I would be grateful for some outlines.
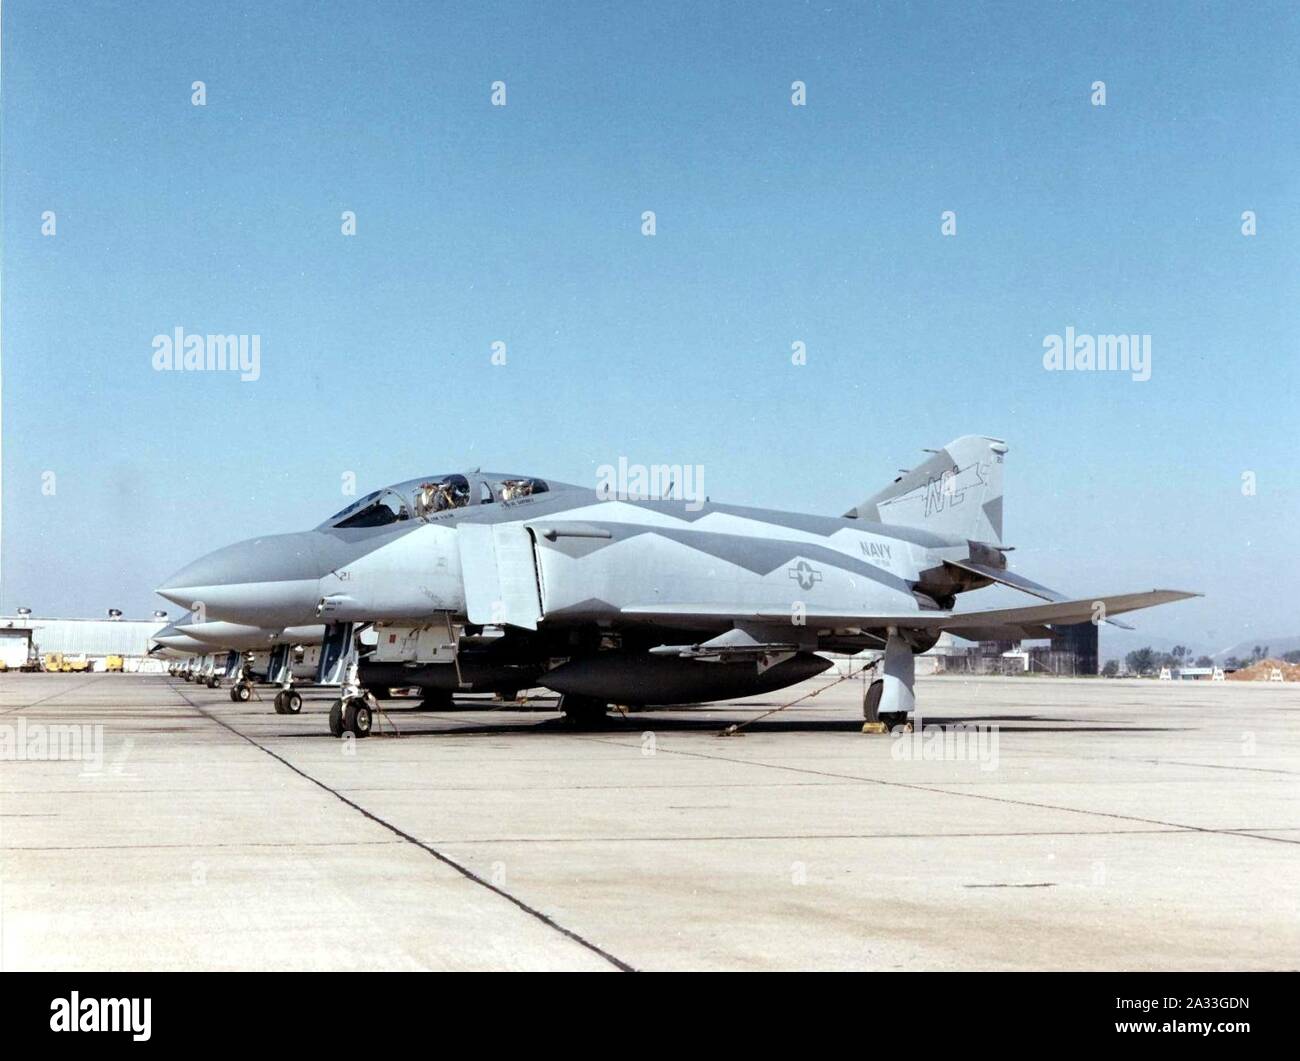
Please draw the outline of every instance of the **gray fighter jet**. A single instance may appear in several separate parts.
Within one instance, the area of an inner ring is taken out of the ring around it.
[[[231,701],[246,702],[252,698],[254,681],[264,681],[281,686],[274,700],[275,712],[295,714],[301,711],[302,696],[294,690],[294,679],[313,678],[318,670],[319,646],[324,639],[325,627],[321,624],[270,629],[223,621],[199,620],[192,610],[188,615],[158,631],[153,638],[161,653],[190,660],[187,666],[173,668],[172,675],[218,688],[224,679],[232,680],[230,695]]]
[[[192,619],[192,614],[172,623],[167,624],[153,635],[149,654],[165,657],[175,661],[168,670],[172,675],[182,677],[186,682],[197,681],[206,684],[212,683],[217,665],[212,646],[191,636],[181,628]],[[225,665],[226,654],[222,651],[221,656],[223,670]]]
[[[189,623],[180,627],[183,633],[212,647],[223,648],[235,658],[227,671],[227,677],[233,678],[230,695],[233,701],[240,702],[250,700],[255,680],[280,686],[273,700],[275,713],[296,714],[302,710],[302,696],[295,688],[295,681],[314,679],[319,667],[319,648],[325,637],[324,624],[269,628],[209,619],[203,622]]]
[[[372,721],[366,686],[419,685],[433,707],[459,690],[506,692],[539,685],[561,694],[560,708],[571,720],[589,722],[604,715],[610,704],[655,705],[719,700],[777,690],[815,675],[832,665],[820,652],[884,651],[880,669],[864,698],[867,721],[902,723],[913,706],[914,654],[930,649],[943,631],[974,640],[1048,637],[1051,624],[1111,621],[1111,616],[1196,595],[1170,590],[1071,598],[1008,570],[1003,539],[1003,465],[1008,446],[999,439],[969,435],[956,440],[837,518],[705,502],[608,496],[596,490],[528,476],[477,472],[431,475],[390,486],[361,498],[311,531],[250,539],[212,553],[179,571],[158,593],[189,608],[201,603],[209,618],[268,628],[325,623],[320,679],[341,678],[342,694],[331,712],[331,731],[366,735]],[[956,611],[959,595],[997,583],[1046,602],[982,611]],[[361,623],[374,623],[378,642],[364,660],[352,650],[354,629]]]

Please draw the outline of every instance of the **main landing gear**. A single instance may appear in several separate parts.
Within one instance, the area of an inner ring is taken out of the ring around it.
[[[914,684],[914,651],[912,643],[895,628],[890,627],[883,662],[883,675],[870,683],[863,700],[864,733],[890,732],[897,726],[907,726],[909,712],[915,707]]]
[[[883,679],[875,679],[869,686],[864,696],[863,705],[863,714],[865,722],[869,724],[874,722],[883,724],[887,731],[891,731],[897,726],[907,725],[908,719],[908,711],[887,711],[881,712],[879,708],[885,689],[885,683]]]

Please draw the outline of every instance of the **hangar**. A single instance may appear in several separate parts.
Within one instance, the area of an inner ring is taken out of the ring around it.
[[[12,669],[17,669],[27,657],[41,657],[51,653],[59,653],[68,658],[88,661],[90,670],[103,670],[108,656],[122,656],[124,670],[138,672],[165,671],[165,663],[148,657],[151,639],[167,622],[165,616],[156,616],[148,620],[68,618],[42,618],[27,614],[0,616],[0,645],[5,663]]]

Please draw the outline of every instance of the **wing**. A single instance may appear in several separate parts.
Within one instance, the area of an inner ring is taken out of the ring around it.
[[[1049,637],[1051,631],[1041,632],[1047,624],[1064,625],[1092,621],[1100,614],[1109,616],[1199,596],[1192,592],[1169,590],[1152,591],[1050,602],[1046,604],[960,613],[933,611],[888,615],[830,612],[809,607],[801,613],[807,626],[882,630],[892,626],[907,629],[921,629],[937,632],[949,631],[964,637],[984,638],[992,634],[999,638]],[[757,622],[794,624],[790,609],[768,609],[721,612],[716,607],[685,604],[655,604],[626,607],[620,613],[628,619],[691,623]]]
[[[945,565],[976,574],[993,582],[1017,589],[1031,595],[1054,603],[1068,601],[1068,596],[1025,577],[1007,570],[968,560],[957,561],[945,560]],[[1132,630],[1130,626],[1108,618],[1106,622],[1121,629]]]

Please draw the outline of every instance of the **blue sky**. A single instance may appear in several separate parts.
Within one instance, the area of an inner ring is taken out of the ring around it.
[[[713,499],[839,514],[930,448],[969,432],[1008,439],[1006,526],[1017,570],[1085,595],[1172,585],[1210,596],[1138,617],[1143,630],[1208,646],[1296,632],[1297,436],[1298,15],[1293,5],[1177,4],[438,4],[8,3],[3,7],[3,606],[65,616],[162,607],[151,587],[194,556],[240,537],[312,525],[343,505],[341,474],[355,471],[360,488],[475,464],[594,484],[596,467],[617,461],[701,464]],[[262,378],[153,371],[151,339],[175,329],[261,335]],[[1043,371],[1042,340],[1065,330],[1151,334],[1153,377]],[[1257,212],[1258,236],[1241,235],[1241,211]],[[792,81],[807,83],[807,107],[790,106]],[[940,235],[942,211],[957,212],[957,236]],[[489,105],[495,80],[507,83],[507,107]],[[342,211],[356,211],[357,236],[340,234]],[[1093,81],[1106,81],[1107,106],[1090,105]],[[794,340],[807,343],[808,365],[789,363]],[[41,236],[42,212],[57,213],[57,236]],[[207,106],[191,105],[193,81],[207,83]],[[640,234],[644,210],[656,211],[657,235]],[[507,342],[507,365],[489,362],[495,340]],[[1242,496],[1244,471],[1257,475],[1257,494]]]

